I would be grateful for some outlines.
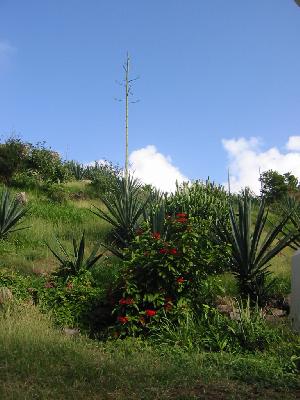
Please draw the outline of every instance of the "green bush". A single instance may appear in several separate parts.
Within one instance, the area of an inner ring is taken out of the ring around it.
[[[86,271],[78,276],[74,276],[67,281],[63,278],[52,276],[44,283],[44,289],[39,294],[39,300],[40,308],[44,311],[50,312],[52,319],[58,326],[74,328],[78,327],[89,334],[91,327],[94,323],[92,316],[92,311],[106,299],[106,293],[101,287],[97,286],[90,272]]]
[[[166,313],[173,319],[177,319],[188,309],[199,310],[203,302],[207,301],[208,293],[210,298],[219,292],[219,285],[212,289],[208,276],[215,273],[215,269],[211,267],[221,255],[219,248],[207,243],[205,235],[193,228],[193,218],[189,219],[185,213],[179,213],[174,217],[167,217],[166,222],[166,234],[162,237],[160,233],[152,233],[150,229],[144,231],[140,230],[125,252],[124,272],[123,297],[117,300],[115,311],[117,322],[117,327],[122,335],[146,333],[153,324],[157,324]],[[222,247],[222,251],[226,251],[226,247]]]

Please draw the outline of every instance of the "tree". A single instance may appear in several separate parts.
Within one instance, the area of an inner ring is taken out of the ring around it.
[[[297,178],[293,174],[289,172],[284,174],[281,174],[273,170],[269,170],[262,173],[260,177],[261,187],[261,195],[265,197],[266,201],[269,203],[280,200],[289,193],[293,193],[297,191],[299,182]]]

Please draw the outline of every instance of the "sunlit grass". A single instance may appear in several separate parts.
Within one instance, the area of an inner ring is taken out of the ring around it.
[[[28,305],[19,306],[9,305],[0,311],[0,398],[8,400],[22,399],[105,399],[118,400],[141,399],[202,399],[227,398],[241,399],[248,398],[254,390],[259,399],[297,399],[298,377],[287,374],[277,357],[269,355],[236,355],[217,353],[186,353],[179,348],[155,347],[135,339],[102,343],[89,340],[83,337],[69,337],[54,329],[46,316],[40,314],[35,307]]]

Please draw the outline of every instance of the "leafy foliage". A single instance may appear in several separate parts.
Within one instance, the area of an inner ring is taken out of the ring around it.
[[[282,333],[277,329],[268,325],[264,314],[259,307],[252,308],[249,301],[244,304],[241,301],[237,303],[237,312],[238,318],[234,319],[230,319],[213,307],[207,305],[203,305],[201,314],[197,316],[187,311],[184,316],[179,322],[175,323],[167,317],[163,317],[160,323],[151,328],[150,337],[154,342],[166,345],[175,346],[179,346],[187,350],[210,351],[217,352],[221,351],[242,353],[249,352],[266,351],[272,346],[276,346],[282,339]]]
[[[25,228],[18,225],[27,212],[28,208],[19,203],[13,196],[10,191],[5,187],[0,193],[0,239],[5,238],[8,234]]]
[[[224,188],[207,179],[205,182],[197,181],[190,183],[184,183],[180,186],[177,185],[176,193],[170,195],[168,199],[168,213],[173,214],[177,212],[184,212],[196,218],[200,218],[202,220],[210,219],[211,221],[224,220],[228,215],[228,209],[227,204],[228,196]]]
[[[261,187],[261,195],[265,197],[266,201],[270,203],[281,200],[285,196],[289,193],[295,193],[298,189],[298,180],[293,174],[289,173],[281,174],[276,171],[269,170],[262,173],[260,177]]]
[[[20,187],[24,187],[25,183],[29,183],[31,188],[35,182],[35,186],[38,186],[41,182],[60,183],[66,181],[69,176],[68,169],[58,153],[46,147],[45,142],[34,144],[24,142],[18,138],[11,137],[3,143],[0,144],[0,178],[4,183],[17,185]]]
[[[80,275],[73,276],[67,281],[59,276],[54,276],[45,281],[43,290],[39,290],[39,305],[41,310],[50,312],[54,321],[58,326],[75,328],[73,327],[78,327],[89,333],[93,324],[92,317],[92,312],[95,307],[105,299],[105,291],[98,285],[96,285],[90,271],[81,271]]]
[[[115,191],[118,187],[121,179],[122,179],[122,169],[117,165],[115,165],[111,162],[106,160],[102,162],[95,162],[95,164],[91,166],[87,166],[85,170],[85,175],[87,179],[91,180],[90,188],[92,192],[99,196],[103,196]]]
[[[121,334],[135,334],[146,333],[153,324],[157,324],[166,313],[173,319],[178,319],[186,309],[199,310],[204,301],[207,301],[207,277],[215,272],[212,265],[221,254],[219,247],[206,242],[206,235],[202,235],[202,231],[198,231],[193,224],[193,219],[189,219],[186,213],[179,213],[174,217],[168,217],[165,222],[166,226],[164,236],[157,232],[153,233],[150,228],[144,231],[140,230],[125,253],[123,295],[116,306],[115,311]],[[226,247],[222,248],[226,257]],[[215,291],[219,290],[216,286]]]

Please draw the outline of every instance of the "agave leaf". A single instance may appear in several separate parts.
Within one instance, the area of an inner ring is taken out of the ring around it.
[[[77,255],[76,259],[77,258],[75,265],[76,270],[78,271],[83,267],[83,263],[85,248],[85,232],[83,232],[82,237],[80,242],[78,251]]]

